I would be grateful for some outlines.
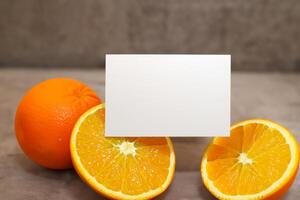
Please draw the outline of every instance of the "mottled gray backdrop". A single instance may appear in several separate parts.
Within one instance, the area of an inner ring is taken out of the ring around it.
[[[172,0],[0,0],[0,66],[59,67],[104,67],[104,53],[221,53],[232,54],[233,70],[276,70],[293,71],[300,70],[300,0],[253,0],[249,1],[243,0]]]

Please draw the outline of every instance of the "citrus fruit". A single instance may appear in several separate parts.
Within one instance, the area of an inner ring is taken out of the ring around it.
[[[147,199],[155,197],[167,189],[173,177],[175,168],[175,156],[172,143],[169,138],[122,138],[104,137],[104,105],[100,105],[91,109],[81,116],[76,124],[72,133],[70,144],[72,160],[74,167],[81,178],[97,192],[109,198],[118,199]]]
[[[299,156],[298,145],[295,139],[287,129],[278,124],[268,120],[262,119],[254,119],[241,122],[231,127],[231,133],[230,137],[217,137],[212,140],[207,149],[203,157],[201,165],[201,172],[203,181],[205,186],[213,195],[219,199],[237,200],[272,199],[277,199],[285,193],[292,183],[297,173],[299,160]]]
[[[18,106],[15,118],[15,130],[17,139],[22,149],[28,157],[37,163],[45,167],[53,169],[64,169],[72,167],[69,145],[70,137],[74,125],[78,119],[85,111],[94,106],[101,103],[100,99],[97,96],[91,89],[79,81],[65,78],[57,78],[44,81],[31,88],[25,95]]]

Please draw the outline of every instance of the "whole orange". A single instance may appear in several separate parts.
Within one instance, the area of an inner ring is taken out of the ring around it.
[[[69,143],[70,143],[70,138],[73,127],[79,117],[90,108],[101,103],[100,98],[88,87],[79,81],[65,78],[53,78],[40,83],[29,90],[23,98],[20,103],[17,110],[15,120],[15,126],[16,136],[22,149],[29,158],[39,164],[47,168],[56,169],[64,169],[71,168],[72,166]]]

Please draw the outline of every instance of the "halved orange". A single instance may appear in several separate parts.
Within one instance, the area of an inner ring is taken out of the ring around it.
[[[203,157],[201,165],[201,173],[204,184],[209,191],[218,199],[235,200],[277,199],[286,192],[292,183],[297,173],[299,161],[299,154],[298,145],[295,139],[287,129],[280,125],[271,121],[263,119],[254,119],[241,122],[231,127],[231,133],[230,137],[217,137],[212,140],[207,149]]]
[[[107,197],[115,199],[148,199],[156,196],[165,191],[172,181],[175,169],[175,155],[172,143],[169,138],[113,138],[104,137],[104,105],[99,105],[89,110],[84,114],[80,118],[76,124],[72,133],[70,145],[73,164],[80,177],[97,192]]]

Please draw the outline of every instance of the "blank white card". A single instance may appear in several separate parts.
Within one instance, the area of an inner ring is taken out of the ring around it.
[[[230,130],[230,113],[231,59],[231,55],[197,55],[131,54],[111,54],[106,56],[106,84],[105,93],[106,105],[105,136],[141,137],[164,136],[187,137],[210,136],[229,136]]]

